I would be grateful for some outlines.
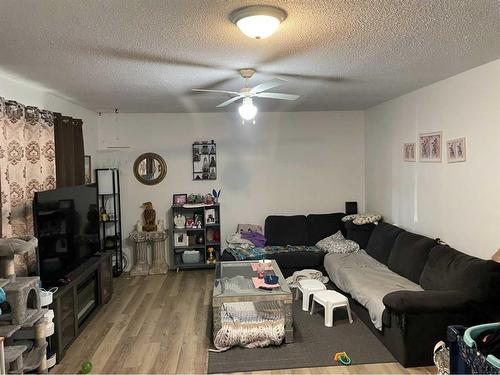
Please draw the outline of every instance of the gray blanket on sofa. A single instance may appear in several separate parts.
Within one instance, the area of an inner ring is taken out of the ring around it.
[[[326,255],[324,261],[324,266],[331,280],[343,291],[348,293],[368,310],[372,321],[374,325],[377,329],[382,330],[382,315],[385,308],[383,301],[383,297],[389,293],[400,290],[419,291],[423,290],[420,286],[405,278],[393,272],[386,266],[369,256],[364,250],[353,253],[345,254],[331,253]]]

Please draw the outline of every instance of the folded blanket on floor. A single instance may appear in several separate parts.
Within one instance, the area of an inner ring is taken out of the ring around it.
[[[267,246],[263,247],[243,248],[236,248],[230,247],[224,250],[233,255],[236,260],[253,260],[264,259],[267,255],[286,252],[308,251],[313,252],[324,252],[324,251],[315,246]]]
[[[223,303],[221,311],[221,328],[216,334],[214,340],[214,345],[219,351],[223,351],[235,346],[241,346],[246,348],[265,347],[271,345],[280,345],[284,339],[285,333],[285,325],[283,309],[281,302],[271,301],[263,302],[243,302]]]
[[[292,276],[288,277],[286,280],[290,288],[297,288],[299,280],[314,279],[320,281],[325,284],[329,282],[329,278],[323,275],[321,271],[316,270],[312,269],[303,269],[305,270],[295,271]]]

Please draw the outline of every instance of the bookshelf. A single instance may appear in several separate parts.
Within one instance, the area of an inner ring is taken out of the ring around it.
[[[121,223],[121,213],[120,190],[119,170],[115,168],[95,170],[98,189],[98,209],[100,213],[103,208],[107,214],[106,220],[103,220],[101,214],[99,216],[99,234],[101,251],[112,251],[113,276],[117,277],[121,275],[124,268],[122,246]]]
[[[196,207],[188,207],[173,204],[171,209],[172,229],[171,243],[173,266],[176,270],[185,269],[214,268],[216,263],[209,263],[209,248],[213,248],[213,256],[218,262],[221,246],[221,227],[220,205],[216,204]],[[176,228],[174,219],[178,215],[186,217],[186,227],[182,228]],[[194,253],[189,255],[185,251]],[[197,256],[194,252],[198,252]]]

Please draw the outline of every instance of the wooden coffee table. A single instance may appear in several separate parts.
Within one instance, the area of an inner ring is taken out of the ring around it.
[[[260,289],[253,287],[252,278],[256,276],[256,272],[252,270],[251,263],[255,263],[258,261],[238,261],[220,262],[216,264],[214,283],[212,304],[213,310],[213,336],[221,329],[221,307],[223,303],[236,302],[246,302],[277,301],[282,305],[285,319],[285,343],[289,343],[293,342],[293,327],[292,306],[293,300],[291,291],[278,265],[275,260],[271,260],[272,272],[278,276],[280,286],[269,291]],[[240,275],[240,280],[244,281],[239,288],[229,290],[225,290],[223,280],[231,279]]]

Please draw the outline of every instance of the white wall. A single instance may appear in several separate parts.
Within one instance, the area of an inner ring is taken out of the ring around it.
[[[164,217],[172,203],[172,193],[208,193],[214,188],[221,190],[222,239],[235,230],[238,223],[263,223],[268,214],[295,214],[324,213],[344,211],[344,201],[358,201],[362,210],[364,205],[364,112],[338,112],[260,113],[256,125],[242,125],[236,113],[174,114],[109,114],[102,116],[99,130],[100,167],[119,167],[121,174],[124,237],[129,233],[142,213],[140,206],[143,202],[152,201],[157,211],[157,217]],[[191,147],[193,142],[215,139],[217,146],[218,178],[214,181],[192,181]],[[164,181],[158,185],[148,186],[139,183],[134,177],[132,169],[135,158],[145,152],[157,152],[167,161],[168,172]],[[106,146],[131,146],[129,150],[105,152]],[[131,244],[126,243],[128,252]]]
[[[92,156],[92,160],[96,158],[97,142],[97,113],[84,108],[78,105],[73,103],[69,100],[61,97],[45,88],[31,82],[7,75],[6,73],[0,71],[0,95],[7,100],[14,100],[28,106],[34,106],[55,112],[59,112],[64,115],[82,119],[83,121],[83,127],[85,154]]]
[[[379,105],[366,111],[366,204],[368,210],[381,212],[388,221],[396,223],[404,228],[429,236],[441,238],[457,249],[487,259],[500,247],[500,59]],[[443,131],[443,146],[447,140],[467,136],[467,161],[463,163],[448,164],[444,153],[442,163],[403,163],[403,142],[417,142],[419,132]]]

